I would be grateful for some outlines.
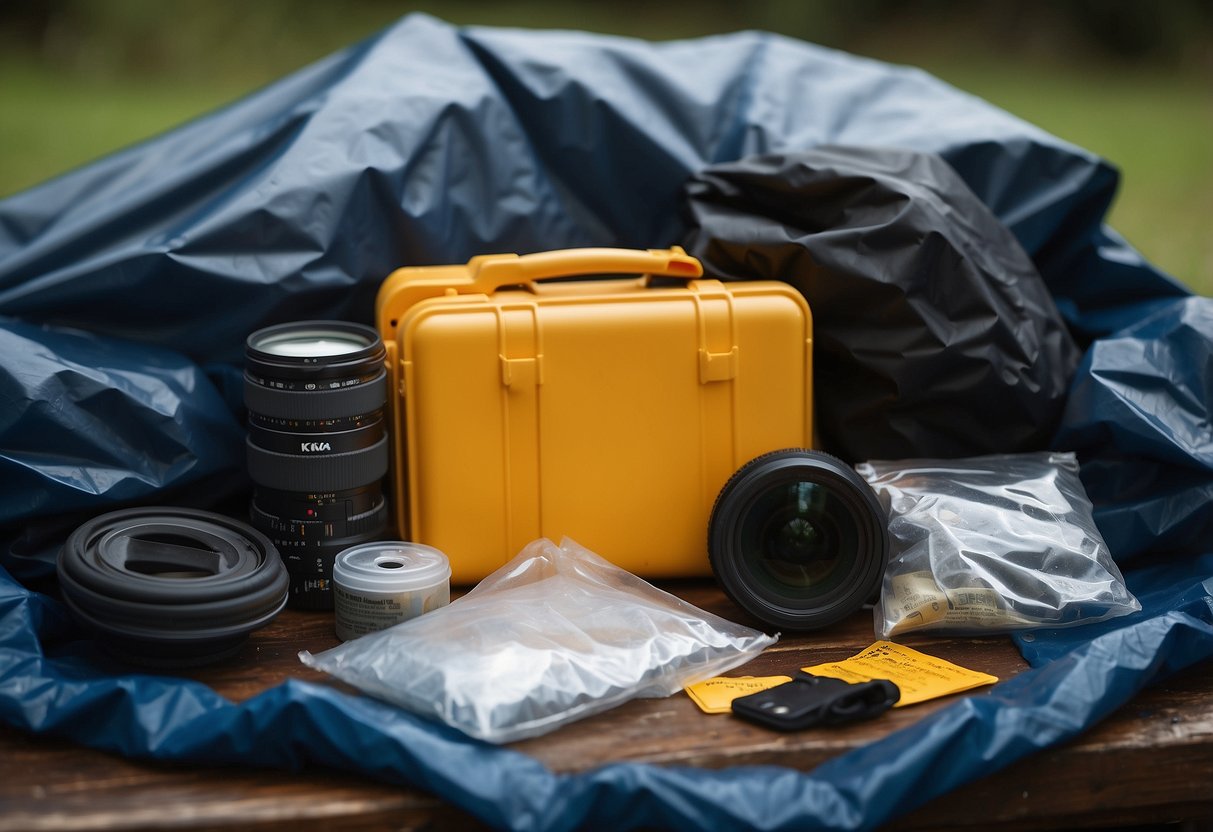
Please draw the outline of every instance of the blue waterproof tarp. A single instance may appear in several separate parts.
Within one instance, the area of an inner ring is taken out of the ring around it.
[[[1213,300],[1195,297],[1144,261],[1102,222],[1118,177],[1110,165],[926,75],[759,33],[658,45],[583,34],[457,28],[417,15],[221,111],[0,203],[0,718],[12,725],[143,758],[293,767],[314,762],[424,787],[500,827],[868,828],[1089,727],[1157,678],[1213,656],[1213,435]],[[1024,248],[1084,355],[1074,375],[1052,445],[1078,451],[1101,529],[1144,610],[1095,627],[1037,634],[1020,644],[1034,669],[807,774],[765,767],[709,771],[621,764],[563,777],[512,751],[489,747],[372,701],[308,683],[288,682],[237,706],[200,684],[142,675],[114,675],[90,664],[78,630],[54,598],[26,587],[47,580],[58,544],[79,521],[114,507],[143,503],[215,506],[240,500],[245,490],[238,371],[246,333],[268,323],[321,316],[371,321],[373,294],[384,275],[399,265],[459,262],[479,253],[600,245],[658,247],[680,242],[689,231],[681,195],[688,179],[709,166],[760,154],[796,152],[826,145],[895,147],[940,156]]]

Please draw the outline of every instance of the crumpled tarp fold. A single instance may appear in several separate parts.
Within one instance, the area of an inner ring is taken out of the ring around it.
[[[708,167],[691,178],[686,191],[694,229],[686,244],[710,273],[734,279],[784,279],[803,293],[813,313],[815,410],[823,448],[853,463],[871,459],[948,458],[1039,449],[1049,440],[1059,420],[1070,380],[1080,355],[1042,278],[1014,237],[938,155],[878,147],[824,146],[801,152],[749,158]]]

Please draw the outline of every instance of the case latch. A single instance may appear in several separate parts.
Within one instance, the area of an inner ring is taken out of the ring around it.
[[[699,339],[699,364],[701,384],[732,380],[737,376],[739,349],[734,339],[733,298],[720,281],[707,279],[692,282],[691,286],[698,313]]]
[[[499,359],[502,385],[516,391],[530,390],[542,383],[542,354],[539,340],[538,311],[534,303],[502,305],[498,310]]]
[[[700,362],[700,383],[731,380],[736,376],[737,370],[738,347],[734,346],[730,351],[722,353],[713,353],[702,347],[699,352]]]
[[[541,383],[538,370],[539,364],[539,358],[509,358],[504,355],[499,355],[502,374],[502,385],[513,388],[532,388]]]

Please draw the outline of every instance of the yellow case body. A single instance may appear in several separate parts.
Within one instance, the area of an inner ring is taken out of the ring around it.
[[[783,282],[723,282],[702,278],[699,262],[675,248],[667,251],[577,249],[529,255],[486,255],[461,266],[400,268],[389,276],[378,293],[376,319],[388,352],[395,514],[401,538],[431,545],[449,555],[453,583],[475,583],[537,538],[568,536],[623,568],[647,578],[710,575],[706,549],[707,523],[717,493],[740,466],[765,451],[810,446],[812,436],[811,315],[802,295]],[[640,274],[640,278],[540,282],[547,277]],[[679,286],[650,286],[655,274],[686,280]]]

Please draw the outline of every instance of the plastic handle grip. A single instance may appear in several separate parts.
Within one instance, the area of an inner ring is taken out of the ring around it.
[[[655,275],[689,279],[700,277],[703,272],[699,260],[685,253],[679,246],[665,250],[643,250],[608,248],[588,248],[557,250],[520,256],[492,256],[474,260],[470,265],[474,271],[472,283],[473,291],[488,293],[503,286],[526,284],[544,279],[594,274],[632,274]]]

